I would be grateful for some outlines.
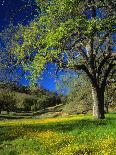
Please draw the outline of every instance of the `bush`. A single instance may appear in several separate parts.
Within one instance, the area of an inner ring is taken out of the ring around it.
[[[92,103],[93,99],[92,101],[91,89],[91,85],[88,79],[89,78],[82,76],[84,77],[80,77],[74,84],[72,83],[71,91],[68,95],[66,101],[66,103],[63,110],[64,112],[73,113],[86,113],[91,110],[92,110]]]
[[[25,98],[23,103],[24,105],[24,109],[27,111],[31,111],[31,110],[35,111],[36,109],[37,102],[37,98],[32,97],[28,97],[26,98]]]
[[[3,111],[1,110],[6,111],[10,112],[8,111],[14,111],[16,108],[16,101],[14,93],[12,93],[9,91],[3,91],[5,92],[0,92],[0,110]]]

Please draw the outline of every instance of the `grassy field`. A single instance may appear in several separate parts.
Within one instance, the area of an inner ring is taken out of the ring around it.
[[[88,115],[76,115],[65,117],[61,117],[41,119],[28,119],[6,120],[1,120],[0,123],[0,155],[116,155],[116,114],[107,114],[106,116],[106,120],[100,120],[102,121],[94,120],[93,121],[92,116]]]

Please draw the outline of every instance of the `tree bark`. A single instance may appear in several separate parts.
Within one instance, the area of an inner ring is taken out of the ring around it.
[[[99,88],[92,87],[92,91],[93,105],[93,115],[95,119],[104,119],[105,118],[104,111],[104,91],[101,89],[97,89]]]

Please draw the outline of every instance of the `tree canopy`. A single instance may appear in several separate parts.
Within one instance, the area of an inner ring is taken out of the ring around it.
[[[14,50],[25,65],[33,72],[33,75],[37,75],[43,69],[45,64],[49,61],[53,61],[58,63],[62,66],[73,68],[77,67],[78,62],[78,68],[83,68],[87,73],[86,65],[90,65],[93,63],[91,59],[89,59],[90,55],[97,58],[96,64],[99,64],[98,57],[99,57],[101,62],[102,57],[105,53],[109,55],[109,51],[111,50],[112,40],[111,36],[113,31],[115,31],[114,22],[115,24],[115,16],[114,11],[115,3],[114,1],[108,2],[110,1],[88,1],[62,0],[64,1],[59,0],[55,1],[55,0],[48,1],[48,0],[41,1],[37,0],[38,7],[41,11],[40,17],[31,22],[29,26],[24,26],[20,25],[19,30],[12,39],[16,41],[17,39],[17,43],[13,44],[13,52]],[[81,62],[79,57],[77,58],[78,53],[82,55]],[[94,46],[94,53],[92,50],[90,51],[91,46]],[[88,20],[88,14],[91,14],[91,19]],[[100,14],[102,14],[103,18],[99,18]],[[103,69],[101,66],[98,70]],[[31,61],[31,68],[30,65],[30,59]],[[94,40],[92,38],[94,34]],[[101,48],[102,45],[105,48]],[[82,64],[84,63],[84,65],[79,65]],[[99,45],[99,50],[98,48]]]

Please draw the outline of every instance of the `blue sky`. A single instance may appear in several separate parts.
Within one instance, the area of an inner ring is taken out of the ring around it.
[[[24,25],[29,23],[34,17],[35,16],[38,14],[35,7],[29,7],[24,10],[22,14],[22,11],[18,12],[15,16],[13,14],[20,8],[24,6],[25,4],[26,3],[31,2],[33,5],[34,1],[35,0],[0,0],[0,31],[7,27],[9,25],[13,15],[13,21],[12,19],[14,25],[16,25],[18,23],[23,23]],[[56,91],[56,89],[55,78],[51,76],[51,74],[55,75],[56,68],[55,65],[51,64],[50,63],[47,67],[47,71],[46,69],[42,74],[41,79],[38,83],[43,87],[51,91]],[[27,86],[29,85],[29,80],[26,79],[24,74],[20,79],[19,82],[19,84]],[[20,66],[16,71],[17,74],[21,74],[22,70],[22,69]],[[27,72],[26,74],[28,74]]]
[[[23,23],[24,25],[29,23],[34,17],[34,16],[38,15],[38,13],[35,6],[29,7],[28,6],[25,10],[17,12],[17,11],[19,8],[23,8],[25,4],[27,4],[29,2],[32,4],[34,4],[34,0],[0,0],[0,31],[4,29],[9,25],[11,20],[12,20],[13,24],[16,25],[18,24],[16,23]],[[42,76],[41,75],[42,79],[37,82],[43,87],[52,91],[55,91],[56,89],[55,78],[50,74],[55,75],[56,70],[56,66],[53,64],[48,64],[47,66],[47,70],[43,71]],[[20,80],[19,83],[24,85],[28,85],[30,81],[25,78],[25,75],[23,75]],[[101,18],[103,18],[103,14],[101,10],[99,9],[97,12],[98,16]],[[22,68],[19,68],[16,72],[16,73],[21,74],[22,70]],[[114,33],[113,36],[114,43],[116,43],[116,33]],[[88,18],[91,19],[91,14],[90,11],[88,15],[88,12],[87,11]],[[113,50],[116,51],[116,47],[115,45]],[[16,12],[16,14],[14,13]],[[1,41],[0,43],[1,45]],[[27,72],[26,74],[28,74]],[[14,15],[15,14],[15,17]]]

